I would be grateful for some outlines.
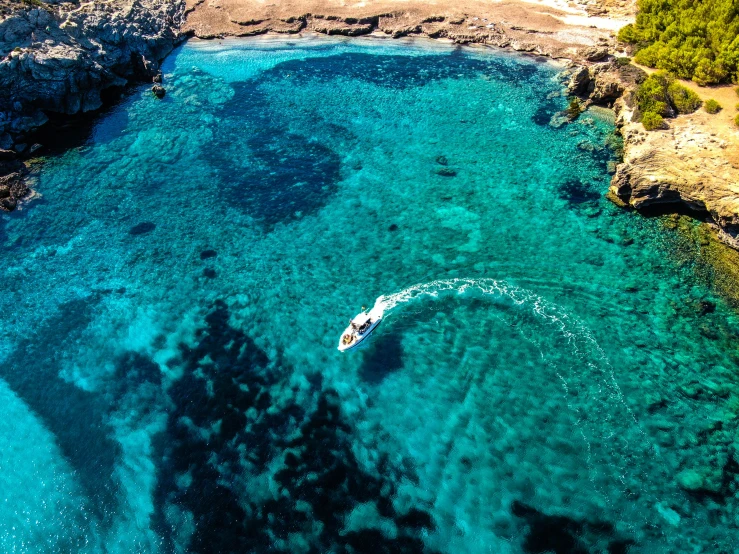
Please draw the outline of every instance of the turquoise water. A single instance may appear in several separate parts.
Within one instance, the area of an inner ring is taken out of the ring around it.
[[[613,128],[595,113],[558,128],[548,123],[566,104],[556,66],[538,60],[432,43],[263,39],[186,44],[165,62],[166,98],[158,102],[145,87],[131,93],[99,120],[87,144],[47,161],[35,187],[42,198],[0,221],[0,378],[0,549],[4,552],[487,552],[502,553],[739,552],[737,318],[696,271],[680,237],[661,223],[620,210],[605,200]],[[385,320],[363,348],[343,355],[335,349],[346,321],[382,294],[391,299]]]

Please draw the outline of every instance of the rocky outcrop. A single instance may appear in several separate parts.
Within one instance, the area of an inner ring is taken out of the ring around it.
[[[32,149],[27,142],[28,135],[47,121],[49,113],[74,114],[96,110],[102,106],[102,92],[111,87],[121,87],[132,81],[149,80],[158,75],[160,61],[174,48],[181,36],[179,30],[185,11],[184,1],[176,0],[111,0],[78,4],[64,3],[58,5],[35,3],[36,7],[17,10],[0,21],[0,148],[13,150],[19,154],[30,154]],[[22,179],[26,169],[20,161],[0,163],[0,208],[11,211],[28,191]]]
[[[612,106],[618,115],[616,124],[625,144],[623,162],[617,165],[609,191],[609,197],[619,205],[639,210],[654,210],[657,205],[660,212],[689,212],[706,219],[715,226],[722,241],[739,250],[739,132],[723,118],[708,114],[704,110],[667,120],[669,128],[656,131],[647,131],[636,121],[634,91],[646,77],[646,72],[632,65],[620,65],[614,60],[604,62],[572,66],[566,75],[568,92],[585,100],[584,105],[594,104]]]
[[[448,39],[458,44],[475,43],[491,45],[558,58],[602,60],[608,56],[613,39],[611,29],[567,23],[565,19],[572,14],[572,8],[563,11],[550,5],[535,6],[524,2],[491,3],[484,0],[475,0],[462,4],[447,2],[429,4],[420,0],[408,0],[401,3],[394,0],[377,0],[350,5],[329,0],[285,0],[269,3],[258,0],[220,0],[213,2],[188,0],[188,14],[183,30],[201,38],[229,36],[249,36],[271,32],[294,33],[309,31],[332,35],[359,36],[373,33],[396,38],[410,36]],[[581,17],[587,16],[583,8]]]
[[[27,170],[24,164],[17,160],[14,152],[5,150],[0,150],[0,190],[0,209],[11,211],[15,209],[19,200],[26,196],[29,192],[25,180]]]
[[[632,90],[646,77],[646,73],[637,67],[630,65],[621,65],[614,60],[601,58],[602,62],[588,65],[576,65],[570,69],[567,87],[570,94],[586,99],[588,104],[612,106],[621,98],[625,91]]]
[[[107,2],[82,4],[71,9],[70,4],[50,5],[17,11],[0,23],[0,118],[0,147],[23,149],[24,135],[44,123],[48,112],[74,114],[98,109],[102,104],[101,93],[111,86],[123,86],[133,80],[150,79],[157,73],[160,61],[173,49],[180,36],[178,30],[184,15],[184,2],[165,0],[135,0],[128,2]]]
[[[701,110],[669,120],[669,129],[646,132],[641,124],[632,121],[634,113],[629,95],[617,104],[619,112],[617,123],[624,138],[624,159],[613,176],[610,191],[612,197],[626,205],[641,210],[660,204],[664,210],[681,211],[689,210],[703,214],[718,227],[720,238],[733,247],[739,247],[739,154],[737,148],[737,132],[720,119]]]

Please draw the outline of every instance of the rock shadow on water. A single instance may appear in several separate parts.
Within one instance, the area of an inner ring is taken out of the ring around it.
[[[92,320],[94,309],[100,298],[92,297],[67,302],[59,306],[58,313],[46,321],[33,337],[21,339],[15,350],[0,368],[0,375],[17,395],[37,414],[56,439],[61,451],[74,470],[89,501],[90,510],[103,522],[115,512],[117,486],[113,476],[115,464],[119,457],[119,445],[111,439],[107,421],[109,404],[102,395],[85,391],[59,377],[65,347],[76,340]]]

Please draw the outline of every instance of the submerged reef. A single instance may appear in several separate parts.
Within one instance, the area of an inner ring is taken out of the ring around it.
[[[192,513],[188,552],[265,552],[281,550],[356,552],[426,552],[419,533],[435,527],[431,515],[417,507],[401,512],[393,504],[396,484],[405,471],[382,456],[371,473],[361,466],[352,449],[353,430],[342,413],[338,395],[331,389],[323,390],[319,373],[312,392],[314,407],[307,411],[295,402],[286,380],[292,371],[282,363],[270,359],[249,336],[229,324],[230,310],[219,300],[197,333],[198,343],[193,347],[181,346],[182,375],[168,390],[172,407],[162,444],[162,468],[156,494],[158,528],[169,545],[181,529],[183,509]],[[378,528],[350,525],[350,514],[360,508],[386,524]],[[272,491],[252,488],[268,481],[278,488]]]

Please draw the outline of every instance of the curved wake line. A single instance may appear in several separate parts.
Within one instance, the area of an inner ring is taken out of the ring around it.
[[[378,297],[372,310],[379,310],[390,313],[395,308],[423,296],[437,297],[441,294],[447,292],[455,292],[460,295],[470,290],[476,290],[486,295],[494,295],[508,298],[516,305],[531,305],[533,312],[540,317],[557,326],[562,334],[570,340],[576,337],[583,337],[596,348],[601,356],[606,357],[604,353],[590,333],[579,321],[573,319],[561,308],[548,302],[539,296],[525,289],[511,285],[507,282],[489,278],[474,279],[468,278],[439,279],[428,283],[414,285],[391,295]],[[575,331],[570,331],[568,323],[575,327]]]
[[[577,416],[578,431],[587,446],[588,457],[587,461],[593,485],[602,492],[606,500],[611,503],[610,495],[596,481],[597,472],[601,469],[612,471],[612,478],[618,481],[622,490],[630,488],[625,475],[632,471],[629,452],[636,447],[647,457],[655,455],[655,448],[627,403],[615,377],[614,371],[604,351],[584,324],[567,313],[563,308],[544,299],[531,291],[491,278],[452,278],[417,284],[390,295],[378,297],[372,310],[388,315],[405,304],[425,296],[435,298],[447,293],[463,294],[472,291],[507,299],[517,306],[528,308],[535,317],[555,330],[565,341],[573,354],[572,362],[564,367],[546,361],[551,344],[545,344],[540,335],[522,336],[525,340],[533,343],[539,350],[543,363],[552,370],[562,385],[566,404]],[[589,390],[590,404],[584,404],[572,390],[584,382]],[[594,442],[598,445],[599,456],[595,454]],[[639,439],[634,441],[625,436],[629,430],[632,438]],[[640,471],[640,481],[647,476]]]

